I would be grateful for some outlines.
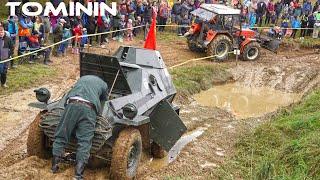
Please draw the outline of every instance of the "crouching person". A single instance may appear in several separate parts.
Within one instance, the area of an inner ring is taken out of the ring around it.
[[[4,28],[2,24],[0,24],[0,61],[2,61],[8,59],[13,55],[14,47],[13,43],[10,37],[6,35]],[[6,63],[0,63],[0,71],[1,87],[5,88],[9,87],[6,84],[7,77],[7,73],[9,62],[4,62]]]
[[[72,132],[74,132],[77,140],[78,146],[76,154],[75,179],[83,179],[83,175],[85,166],[88,162],[90,154],[90,150],[92,145],[92,139],[94,135],[97,114],[101,113],[104,103],[107,99],[107,93],[108,89],[107,85],[103,80],[96,76],[88,75],[86,76],[82,76],[68,93],[64,112],[55,133],[55,140],[53,144],[52,154],[53,152],[52,167],[51,169],[53,173],[58,172],[59,168],[58,164],[60,163],[64,154],[64,150],[65,146],[69,143],[71,136]]]

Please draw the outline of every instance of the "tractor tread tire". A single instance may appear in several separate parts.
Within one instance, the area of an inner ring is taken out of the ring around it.
[[[154,158],[156,158],[160,159],[165,157],[166,153],[166,152],[162,147],[157,144],[158,143],[153,142],[151,145],[151,152]]]
[[[260,44],[257,42],[251,42],[247,44],[244,48],[242,55],[242,59],[245,61],[254,61],[258,59],[259,59],[261,53],[260,48]],[[256,58],[252,59],[249,59],[247,55],[250,48],[253,48],[251,47],[256,47],[258,50],[258,56],[257,54]]]
[[[222,57],[218,57],[216,56],[212,58],[219,61],[221,61],[226,60],[228,57],[228,55],[231,49],[232,42],[230,38],[227,35],[221,34],[219,35],[218,35],[212,40],[208,46],[207,51],[207,55],[209,56],[213,56],[217,54],[215,54],[215,50],[217,47],[219,42],[223,41],[227,43],[228,45],[228,49],[226,54]]]
[[[43,159],[47,159],[51,157],[51,153],[45,146],[45,137],[44,133],[39,126],[41,118],[42,113],[39,113],[29,127],[29,130],[27,142],[27,152],[28,156],[38,156],[38,157]]]
[[[132,128],[128,128],[123,130],[119,133],[119,135],[114,144],[113,148],[110,171],[110,178],[116,180],[130,180],[135,178],[135,175],[131,177],[127,175],[127,166],[128,156],[131,146],[137,141],[138,141],[140,148],[140,153],[138,157],[137,166],[137,168],[135,173],[136,175],[142,151],[142,143],[141,136],[139,130]]]
[[[187,42],[189,50],[191,50],[193,52],[204,52],[204,49],[201,48],[196,45],[195,41],[198,36],[199,35],[192,35],[192,36],[188,38]]]

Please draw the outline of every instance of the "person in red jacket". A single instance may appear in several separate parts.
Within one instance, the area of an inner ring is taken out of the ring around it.
[[[275,9],[275,4],[274,6],[273,0],[270,0],[267,5],[267,9],[266,14],[265,24],[268,25],[270,22],[271,18],[274,13]]]
[[[75,35],[75,38],[73,40],[73,44],[72,53],[75,54],[79,54],[79,48],[81,40],[81,37],[78,37],[82,35],[82,29],[80,25],[81,24],[77,24],[77,26],[76,24],[72,31],[74,37]]]

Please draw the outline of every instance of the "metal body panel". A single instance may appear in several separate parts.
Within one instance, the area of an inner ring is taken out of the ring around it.
[[[169,151],[183,134],[187,129],[186,127],[181,120],[176,112],[170,104],[170,103],[165,100],[159,103],[151,114],[150,117],[150,136],[153,141],[160,145],[167,151]]]

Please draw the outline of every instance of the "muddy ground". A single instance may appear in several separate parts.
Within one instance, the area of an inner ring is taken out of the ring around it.
[[[164,162],[164,164],[156,165],[147,157],[143,158],[142,166],[139,168],[138,179],[162,179],[179,177],[183,179],[216,179],[215,171],[233,152],[233,146],[239,136],[249,131],[267,119],[265,117],[240,120],[221,109],[201,107],[189,97],[189,103],[182,104],[181,116],[190,131],[201,127],[206,129],[203,134],[184,148],[179,155],[177,159],[168,165]],[[28,133],[28,127],[33,120],[38,110],[27,105],[35,100],[33,91],[36,87],[5,96],[0,97],[1,104],[0,109],[0,179],[70,179],[73,175],[73,168],[68,165],[62,166],[62,172],[53,176],[50,171],[50,161],[40,159],[36,157],[27,157],[26,150],[26,144]],[[235,62],[234,56],[225,62],[236,81],[250,87],[267,86],[279,90],[305,94],[320,83],[320,53],[313,50],[302,50],[281,48],[279,55],[263,51],[261,59],[255,62]],[[48,87],[56,99],[78,79],[78,57],[70,54],[66,57],[53,59],[54,65],[59,71],[59,75],[51,79],[39,87]],[[192,58],[203,56],[189,51],[185,43],[168,42],[170,43],[159,43],[158,47],[168,67],[182,62]],[[84,176],[88,179],[108,179],[108,168],[95,170],[87,170]],[[106,54],[114,51],[120,44],[111,41],[107,49],[97,48],[89,48],[87,51]],[[143,41],[133,41],[126,44],[142,47]],[[196,63],[216,63],[204,60]]]

